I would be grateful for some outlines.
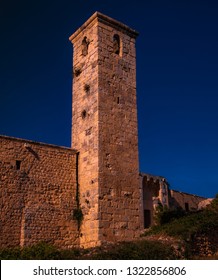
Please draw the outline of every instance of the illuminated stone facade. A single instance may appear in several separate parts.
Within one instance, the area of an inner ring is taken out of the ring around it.
[[[73,108],[72,147],[80,151],[79,172],[79,178],[81,202],[85,216],[82,227],[84,233],[80,241],[86,244],[97,245],[99,241],[121,240],[132,239],[139,235],[140,225],[140,196],[139,183],[138,150],[137,114],[136,97],[136,67],[135,40],[137,33],[128,27],[100,13],[95,13],[81,28],[70,37],[74,47],[73,66],[74,71],[73,88]]]
[[[69,38],[74,47],[73,58],[73,101],[72,132],[72,149],[57,147],[34,142],[6,137],[0,137],[1,190],[2,224],[0,238],[3,246],[26,245],[36,243],[41,240],[50,241],[61,247],[70,247],[78,244],[85,247],[96,246],[108,241],[131,240],[139,236],[142,225],[141,199],[138,160],[138,141],[136,95],[136,73],[135,40],[138,33],[125,25],[100,13],[96,13]]]
[[[125,25],[100,13],[97,12],[69,38],[73,45],[73,83],[72,128],[72,149],[4,136],[0,136],[0,206],[1,210],[0,233],[0,247],[28,246],[43,241],[51,243],[63,248],[70,248],[75,246],[90,247],[109,242],[132,240],[139,236],[144,227],[150,226],[153,222],[154,209],[158,203],[168,206],[170,196],[182,201],[181,195],[170,193],[166,180],[162,177],[139,174],[138,157],[138,139],[136,93],[136,64],[135,41],[138,33]]]

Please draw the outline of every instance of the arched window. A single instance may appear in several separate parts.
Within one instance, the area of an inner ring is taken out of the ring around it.
[[[120,38],[118,34],[115,34],[113,37],[113,51],[114,53],[119,55],[120,53]]]
[[[89,42],[86,36],[85,36],[82,41],[82,55],[86,56],[88,54],[88,50]]]

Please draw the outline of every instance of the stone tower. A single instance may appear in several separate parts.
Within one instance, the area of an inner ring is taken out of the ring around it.
[[[74,45],[73,66],[73,106],[72,129],[72,147],[79,151],[79,200],[84,217],[81,228],[81,245],[86,247],[98,245],[105,241],[117,241],[134,239],[140,233],[141,211],[140,191],[139,182],[138,150],[137,112],[136,99],[136,65],[135,42],[138,33],[125,25],[96,11],[69,39]]]

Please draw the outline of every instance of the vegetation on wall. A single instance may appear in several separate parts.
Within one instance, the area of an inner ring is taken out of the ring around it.
[[[90,249],[78,249],[60,250],[51,245],[44,243],[40,243],[31,247],[11,249],[7,249],[0,251],[0,259],[23,259],[34,260],[38,259],[49,260],[65,260],[86,259],[90,259],[101,260],[105,259],[109,260],[114,259],[112,260],[126,259],[124,260],[139,259],[143,260],[146,259],[151,259],[155,260],[160,259],[166,259],[176,258],[176,254],[171,246],[167,246],[159,242],[151,242],[144,240],[134,242],[123,242],[116,244],[111,244],[107,246],[98,247]]]
[[[174,220],[182,217],[186,215],[187,213],[182,208],[174,209],[169,209],[168,207],[164,207],[161,205],[159,205],[156,210],[155,217],[154,215],[155,224],[159,226],[161,226],[170,222]]]
[[[84,217],[83,214],[81,207],[80,209],[80,204],[76,209],[73,210],[73,217],[76,221],[77,220],[78,225],[78,229],[80,232],[81,225]]]
[[[180,259],[193,259],[197,258],[210,259],[217,259],[218,245],[218,194],[213,202],[203,210],[193,213],[189,213],[176,219],[176,214],[170,212],[166,209],[164,209],[157,215],[165,217],[169,214],[169,218],[159,219],[162,221],[162,225],[157,225],[145,233],[147,234],[139,240],[134,242],[121,242],[88,249],[77,249],[61,250],[52,245],[42,242],[36,245],[30,247],[9,249],[0,250],[0,259],[40,259],[55,260],[86,259],[106,259],[110,260],[129,259],[157,260]],[[168,236],[173,236],[172,242],[166,242]],[[74,215],[78,215],[78,220],[84,216],[78,212]],[[161,242],[156,240],[161,236],[164,236]],[[183,248],[179,248],[178,244],[182,244]],[[183,241],[179,243],[175,240]]]
[[[79,182],[78,165],[79,158],[79,154],[77,154],[76,159],[76,168],[77,166],[76,171],[76,209],[73,209],[73,219],[77,220],[78,226],[78,231],[80,232],[82,222],[84,218],[84,216],[81,208],[80,201],[80,195]]]
[[[167,209],[164,209],[157,212],[157,216],[156,218],[158,222],[155,226],[145,233],[145,235],[157,235],[164,234],[169,236],[173,236],[179,238],[185,242],[186,250],[186,257],[190,258],[194,254],[206,254],[212,255],[218,253],[218,194],[215,198],[205,209],[195,212],[182,213],[180,209],[177,213],[173,213],[177,211],[171,211]],[[180,219],[176,216],[181,216]]]
[[[210,232],[211,229],[218,227],[218,194],[209,206],[204,209],[196,212],[190,212],[186,213],[180,209],[171,211],[171,210],[166,209],[162,211],[157,212],[157,216],[156,218],[158,222],[156,226],[152,227],[150,231],[147,234],[162,232],[168,233],[168,235],[181,237],[187,239],[198,232]]]

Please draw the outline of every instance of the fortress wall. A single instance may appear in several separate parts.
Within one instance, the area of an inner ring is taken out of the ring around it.
[[[72,146],[80,151],[79,174],[81,208],[85,216],[81,228],[82,236],[79,243],[85,247],[97,246],[105,242],[131,240],[139,236],[141,229],[142,210],[139,175],[137,114],[136,91],[136,64],[135,41],[137,32],[119,22],[98,12],[86,21],[69,39],[73,44],[73,109]]]
[[[184,210],[189,211],[198,210],[198,204],[202,201],[206,199],[206,198],[195,195],[190,194],[173,190],[170,191],[171,197],[171,207],[176,207],[176,208],[180,207]]]
[[[73,219],[73,210],[77,207],[76,198],[77,180],[76,176],[77,162],[77,153],[75,150],[29,141],[4,136],[0,136],[0,214],[1,218],[0,223],[0,248],[6,247],[23,246],[31,245],[43,241],[50,242],[60,247],[68,248],[73,246],[79,244],[78,235],[78,228],[77,221]]]
[[[111,241],[131,240],[138,237],[140,233],[142,224],[141,218],[141,199],[139,175],[138,148],[137,110],[136,97],[136,62],[135,43],[137,32],[109,18],[100,15],[98,27],[98,64],[99,70],[98,72],[99,84],[98,94],[99,110],[99,199],[100,229],[99,234],[101,241]]]
[[[99,196],[98,163],[99,148],[98,139],[98,97],[97,93],[98,89],[98,58],[97,23],[97,19],[90,24],[85,23],[83,27],[74,33],[70,38],[73,44],[73,74],[72,125],[72,147],[80,151],[79,160],[79,166],[78,170],[80,190],[80,201],[84,219],[81,228],[81,232],[80,245],[86,247],[90,247],[100,245],[99,238],[99,229],[98,200]],[[85,38],[89,43],[87,44],[86,53],[83,47],[83,42]]]

